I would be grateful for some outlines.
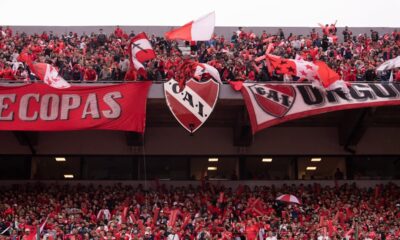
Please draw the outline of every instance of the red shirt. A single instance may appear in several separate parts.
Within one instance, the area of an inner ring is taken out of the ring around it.
[[[125,75],[124,80],[130,81],[134,81],[137,80],[137,71],[133,68],[129,68]]]
[[[123,30],[121,28],[117,27],[114,32],[114,33],[118,38],[122,38],[124,34]]]
[[[86,68],[88,69],[85,69],[84,74],[84,80],[89,80],[93,81],[97,80],[97,73],[95,72],[96,71],[90,68]]]
[[[13,72],[12,69],[4,69],[0,75],[2,75],[2,78],[6,80],[16,80]]]

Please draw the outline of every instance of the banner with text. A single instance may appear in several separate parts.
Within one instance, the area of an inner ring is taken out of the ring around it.
[[[43,84],[31,84],[12,87],[0,86],[0,130],[48,131],[91,130],[99,129],[132,131],[143,133],[145,128],[146,112],[146,101],[151,82],[136,83],[100,86],[76,86],[66,89],[55,89]]]
[[[271,84],[267,83],[259,84],[245,83],[241,90],[250,118],[253,134],[268,127],[292,120],[328,112],[349,109],[393,105],[400,105],[400,84],[392,83],[355,83],[350,86],[348,95],[339,89],[328,91],[314,87],[311,83],[293,84]]]

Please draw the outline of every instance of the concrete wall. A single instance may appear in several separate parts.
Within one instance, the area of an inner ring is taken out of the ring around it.
[[[124,132],[110,131],[84,131],[62,132],[39,132],[38,146],[34,146],[36,154],[43,155],[79,155],[83,154],[92,155],[140,155],[144,154],[149,155],[208,155],[212,154],[217,156],[226,155],[236,156],[241,155],[349,155],[338,143],[338,131],[336,127],[273,127],[262,131],[255,135],[253,144],[246,148],[233,147],[233,129],[220,127],[210,128],[205,127],[197,131],[194,136],[190,136],[188,132],[176,124],[176,127],[149,127],[145,135],[145,147],[129,147],[126,143],[126,136]],[[382,128],[370,127],[355,150],[358,155],[400,155],[399,128]],[[9,132],[0,132],[0,154],[31,154],[29,147],[20,145],[13,134]]]

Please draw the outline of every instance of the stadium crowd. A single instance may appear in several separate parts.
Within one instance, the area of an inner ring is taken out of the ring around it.
[[[188,56],[184,56],[176,41],[167,41],[162,37],[151,35],[150,40],[157,54],[157,58],[152,60],[146,64],[147,80],[162,80],[174,78],[177,70],[184,58],[190,57],[197,61],[210,64],[218,69],[223,81],[231,80],[278,81],[288,80],[281,75],[269,72],[264,62],[255,62],[256,58],[265,54],[270,43],[273,48],[271,53],[288,58],[294,58],[298,56],[310,61],[318,59],[326,62],[346,81],[373,81],[377,80],[386,81],[391,77],[391,72],[376,72],[375,68],[383,62],[400,55],[400,32],[396,30],[382,35],[372,29],[370,34],[353,35],[350,29],[346,27],[342,33],[338,33],[335,24],[321,26],[322,32],[315,29],[303,35],[286,35],[281,28],[276,34],[264,31],[260,34],[240,28],[227,38],[221,35],[214,35],[210,41],[204,42],[185,42],[186,46],[190,49]],[[9,27],[0,27],[0,79],[15,80],[34,80],[27,67],[18,61],[18,57],[23,49],[28,49],[35,61],[49,63],[57,67],[63,79],[76,81],[135,80],[143,78],[130,66],[128,51],[129,39],[136,35],[133,31],[129,34],[123,31],[120,27],[116,27],[114,32],[106,35],[101,28],[98,33],[84,34],[80,35],[70,32],[66,34],[58,35],[52,32],[29,35],[22,32],[15,32]],[[395,69],[392,76],[393,80],[400,81],[400,69]]]
[[[135,186],[118,184],[113,186],[53,185],[16,185],[9,189],[0,191],[0,239],[36,239],[36,233],[40,232],[41,239],[156,239],[178,240],[183,239],[216,239],[220,240],[261,239],[266,240],[283,239],[292,240],[296,239],[307,240],[349,239],[380,240],[400,239],[400,188],[394,184],[378,185],[374,188],[366,189],[347,184],[331,187],[323,187],[319,184],[275,187],[270,185],[251,188],[241,185],[236,189],[213,185],[203,181],[199,186],[172,187],[156,184],[153,190],[145,191],[141,185]],[[289,193],[299,197],[301,204],[293,204],[276,201],[278,195]]]

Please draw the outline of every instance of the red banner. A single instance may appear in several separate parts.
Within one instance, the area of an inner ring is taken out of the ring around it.
[[[0,86],[0,130],[48,131],[60,131],[97,129],[133,131],[143,133],[145,128],[146,110],[146,101],[151,82],[140,82],[115,85],[97,86],[76,86],[66,89],[55,89],[43,84],[31,84],[13,87]]]

